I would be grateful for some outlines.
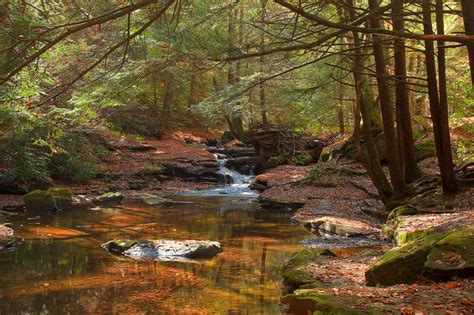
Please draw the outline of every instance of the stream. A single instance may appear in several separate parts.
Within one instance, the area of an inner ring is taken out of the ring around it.
[[[177,202],[161,205],[128,204],[96,211],[89,209],[76,209],[49,214],[20,211],[12,219],[12,226],[25,242],[13,251],[0,255],[0,314],[29,314],[136,313],[191,314],[195,313],[218,314],[278,314],[282,312],[279,301],[282,294],[281,268],[284,263],[298,247],[300,241],[311,235],[304,228],[290,223],[290,214],[274,214],[259,209],[257,194],[248,187],[253,176],[244,176],[226,168],[224,160],[219,160],[222,183],[216,188],[184,194],[165,196]],[[111,255],[99,245],[115,238],[144,239],[169,239],[178,240],[191,239],[220,241],[224,251],[213,259],[196,263],[145,261],[136,261]]]

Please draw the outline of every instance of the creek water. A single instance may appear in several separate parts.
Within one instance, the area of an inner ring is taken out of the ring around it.
[[[12,218],[12,226],[25,242],[13,251],[0,254],[0,314],[81,314],[85,313],[116,314],[278,314],[282,312],[279,302],[282,292],[281,267],[293,252],[297,250],[299,242],[310,235],[304,228],[291,224],[289,214],[273,214],[259,209],[255,193],[250,193],[246,183],[233,183],[193,194],[167,196],[179,203],[151,206],[128,204],[118,207],[99,210],[77,209],[50,214],[26,212],[20,209]],[[112,256],[99,245],[115,238],[148,239],[202,239],[220,241],[224,251],[213,259],[197,263],[138,261]]]

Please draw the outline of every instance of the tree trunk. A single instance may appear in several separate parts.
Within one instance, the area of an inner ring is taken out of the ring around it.
[[[445,157],[445,163],[443,172],[445,173],[446,181],[446,192],[455,192],[457,189],[456,181],[454,173],[454,167],[451,148],[451,143],[449,127],[448,97],[447,92],[446,60],[445,41],[438,41],[438,66],[439,88],[440,124],[440,131],[442,135],[442,139],[443,153]],[[443,0],[436,0],[436,19],[437,31],[439,35],[444,35],[444,27],[443,4]]]
[[[362,75],[363,65],[362,49],[358,32],[352,32],[347,37],[348,45],[350,49],[354,49],[353,72],[356,100],[353,111],[354,117],[354,132],[353,134],[356,150],[360,158],[368,172],[382,199],[386,202],[393,194],[392,188],[386,177],[380,164],[380,160],[374,142],[372,132],[372,121],[367,110],[367,100],[371,96],[363,92],[364,84]],[[361,114],[364,120],[363,129],[365,136],[365,142],[367,154],[362,151],[360,142]],[[348,11],[346,13],[347,17],[353,19],[355,16],[355,0],[347,0]],[[368,84],[366,83],[366,90],[369,90]]]
[[[417,97],[417,93],[414,89],[414,86],[410,83],[413,83],[413,79],[406,80],[409,82],[409,86],[411,85],[411,89],[409,92],[409,102],[410,112],[411,116],[416,114]],[[417,76],[418,72],[417,55],[414,53],[409,54],[408,73],[411,76]]]
[[[242,139],[243,135],[243,128],[242,115],[240,110],[235,110],[228,118],[229,128],[231,133],[234,138],[238,139]],[[228,27],[229,39],[229,48],[231,52],[236,48],[235,41],[236,35],[235,20],[237,17],[238,12],[235,10],[229,10],[229,23]],[[229,61],[228,66],[228,85],[234,85],[238,82],[237,75],[240,70],[241,64],[238,62],[235,64]]]
[[[259,85],[260,101],[260,110],[262,121],[263,126],[268,125],[266,105],[265,82],[261,82]],[[261,16],[261,23],[260,46],[259,50],[263,53],[265,41],[265,31],[264,33],[265,28],[266,2],[265,0],[261,0],[262,9]],[[265,72],[264,63],[264,57],[262,54],[259,59],[259,70],[262,75]]]
[[[421,173],[417,165],[411,120],[407,84],[406,53],[405,44],[405,40],[401,38],[396,38],[394,45],[394,57],[395,85],[396,107],[398,136],[400,152],[402,158],[402,162],[404,175],[404,180],[409,183],[420,177]],[[405,1],[395,1],[392,11],[393,27],[394,31],[404,32],[403,7]]]
[[[196,82],[195,75],[192,75],[189,82],[189,87],[188,104],[188,108],[195,104],[195,96]]]
[[[447,108],[441,110],[441,104],[438,92],[438,86],[435,59],[434,42],[430,40],[425,40],[425,50],[426,66],[428,89],[430,108],[438,160],[441,174],[443,189],[444,193],[451,193],[456,191],[457,187],[454,174],[451,152],[451,147],[449,131],[449,126],[447,114]],[[429,35],[433,34],[432,20],[431,15],[431,0],[422,0],[423,14],[424,33]]]
[[[465,28],[466,35],[474,35],[474,0],[461,0],[462,11]],[[474,43],[468,43],[467,46],[471,76],[472,84],[474,88]]]
[[[386,71],[383,41],[382,37],[377,34],[373,34],[373,47],[379,94],[382,116],[387,157],[391,181],[394,189],[394,197],[401,198],[408,194],[408,189],[403,179],[403,175],[401,167],[401,160],[399,151],[397,145],[394,145],[397,141],[394,124],[393,113],[390,90]],[[370,24],[372,28],[382,29],[382,25],[378,16],[373,16],[370,20]],[[369,7],[372,11],[378,7],[378,0],[369,0]]]
[[[164,83],[165,92],[163,100],[163,104],[161,114],[161,125],[163,129],[166,129],[170,127],[171,111],[171,104],[173,96],[171,82],[170,84],[170,80],[165,80]]]

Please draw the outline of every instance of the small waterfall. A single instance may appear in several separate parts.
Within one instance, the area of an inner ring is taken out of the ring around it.
[[[227,160],[227,156],[223,154],[214,154],[217,160],[218,164],[218,181],[219,185],[217,187],[204,190],[196,191],[188,194],[196,195],[211,196],[221,195],[238,196],[257,197],[259,192],[250,189],[250,185],[255,176],[251,175],[244,175],[225,166]]]
[[[218,171],[219,177],[219,183],[225,185],[236,185],[249,184],[248,176],[245,176],[235,171],[230,169],[225,166],[227,160],[225,159],[220,159],[216,156],[218,163],[219,167]]]

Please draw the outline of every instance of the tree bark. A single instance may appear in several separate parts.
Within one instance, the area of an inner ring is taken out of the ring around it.
[[[228,119],[229,127],[231,133],[234,138],[241,140],[243,136],[243,126],[242,115],[240,110],[235,110]],[[235,43],[236,33],[235,21],[238,17],[238,11],[231,9],[229,12],[229,22],[228,26],[229,40],[229,48],[232,52],[236,47]],[[228,85],[234,85],[238,82],[237,75],[240,71],[240,67],[239,61],[234,66],[234,62],[229,61],[228,66]]]
[[[444,193],[452,193],[456,191],[457,187],[454,174],[451,152],[451,147],[449,131],[449,126],[447,114],[447,108],[442,109],[438,90],[437,73],[436,69],[434,45],[433,41],[427,40],[425,43],[425,54],[428,89],[431,117],[433,124],[433,128],[437,152],[438,161],[440,169],[443,189]],[[424,33],[427,34],[433,34],[432,20],[431,15],[431,0],[422,0]]]
[[[377,34],[373,34],[373,48],[377,78],[381,110],[384,129],[385,145],[391,181],[394,189],[394,198],[402,198],[408,194],[408,189],[403,179],[403,175],[401,167],[401,160],[399,151],[397,145],[394,145],[397,141],[394,124],[392,103],[390,90],[386,71],[383,41],[381,36]],[[379,16],[373,16],[370,20],[370,24],[372,28],[382,29],[382,25]],[[378,0],[369,0],[369,7],[371,11],[378,7]]]
[[[261,82],[259,85],[260,103],[260,110],[262,121],[262,125],[264,126],[268,125],[266,105],[265,82]],[[260,51],[263,52],[265,43],[265,31],[264,33],[265,28],[266,2],[265,0],[261,0],[262,9],[261,16],[261,23],[260,46]],[[259,70],[262,75],[265,71],[264,62],[264,55],[262,54],[259,59]]]
[[[417,165],[411,120],[410,109],[410,105],[407,84],[406,53],[405,42],[403,38],[396,38],[394,44],[394,59],[396,108],[397,126],[400,152],[404,175],[404,180],[409,183],[420,177],[421,173]],[[404,0],[400,1],[395,1],[392,10],[393,30],[403,32],[405,29],[403,17],[403,12]]]
[[[171,111],[171,104],[173,96],[172,88],[171,83],[169,79],[164,80],[164,85],[165,93],[163,99],[163,104],[161,114],[161,124],[163,129],[166,129],[170,127]]]
[[[384,202],[391,198],[393,194],[392,188],[383,171],[373,138],[372,131],[372,127],[373,123],[367,110],[367,101],[371,96],[364,92],[364,85],[362,73],[363,69],[363,61],[361,44],[358,32],[352,31],[347,37],[348,47],[354,50],[353,71],[354,82],[356,97],[356,102],[353,110],[354,118],[354,131],[353,135],[356,151],[369,174],[381,197]],[[348,9],[346,13],[347,17],[353,19],[355,16],[355,0],[347,0],[346,4]],[[360,137],[361,123],[361,115],[364,120],[363,127],[365,138],[365,143],[367,154],[362,151]],[[368,92],[368,84],[365,84]]]
[[[474,1],[470,0],[461,0],[462,11],[465,28],[466,35],[474,35]],[[472,84],[474,88],[474,43],[468,43],[467,46],[471,76]]]

